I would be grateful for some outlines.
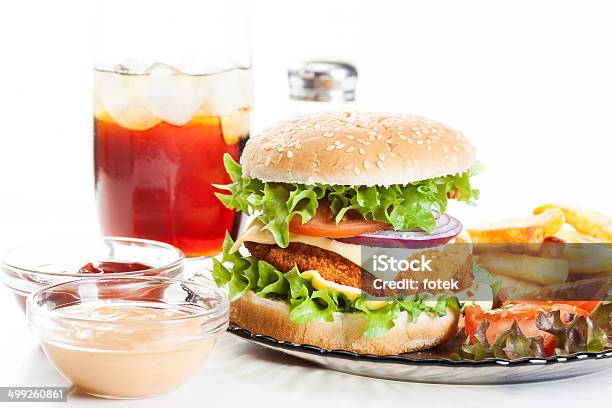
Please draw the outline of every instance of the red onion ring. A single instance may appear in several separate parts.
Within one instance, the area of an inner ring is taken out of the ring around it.
[[[336,241],[352,244],[373,247],[396,248],[404,248],[413,249],[435,247],[447,243],[459,234],[463,228],[461,223],[455,218],[447,214],[438,215],[436,222],[436,228],[432,234],[428,234],[426,231],[420,230],[403,231],[385,230],[363,234],[354,237],[344,238],[335,238]]]

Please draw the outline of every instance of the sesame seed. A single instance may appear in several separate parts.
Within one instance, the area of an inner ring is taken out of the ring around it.
[[[360,147],[359,149],[359,153],[363,155],[365,154],[365,149],[364,149]]]
[[[357,167],[354,168],[354,172],[358,177],[360,174],[360,169]]]
[[[393,143],[393,139],[389,139],[385,140],[385,143],[389,144]]]
[[[288,158],[292,158],[293,156],[293,152],[290,150],[287,151],[287,156]]]
[[[369,169],[370,164],[367,160],[363,162],[363,166],[366,170]]]
[[[322,136],[329,138],[333,137],[335,134],[332,132],[326,132],[322,134],[324,135]]]
[[[349,146],[345,151],[348,153],[350,153],[354,151],[355,150],[353,146]]]
[[[334,143],[335,145],[339,145],[342,143],[338,140],[335,140]]]
[[[315,162],[310,162],[309,165],[309,167],[313,169],[317,167],[317,163]]]
[[[353,140],[354,138],[354,136],[349,134],[345,135],[346,138],[350,140]]]
[[[377,167],[381,168],[382,170],[383,166],[383,162],[379,160],[377,160],[376,163]]]
[[[277,150],[277,152],[281,153],[285,150],[284,149],[283,147],[279,147]]]
[[[373,135],[369,135],[369,140],[374,141],[375,140],[375,136]]]
[[[268,156],[265,158],[264,165],[267,166],[270,164],[271,158],[272,157]]]
[[[341,143],[336,145],[336,149],[339,150],[343,149],[345,146],[345,145]]]
[[[332,144],[333,145],[328,145],[325,150],[328,151],[334,150],[336,146]]]
[[[419,139],[417,140],[417,144],[421,145],[422,143],[423,145],[423,140]]]
[[[406,135],[402,134],[399,134],[399,137],[400,139],[406,141],[404,140],[408,140],[407,139]]]
[[[389,152],[391,152],[392,149],[391,148],[389,145],[386,145],[386,150]]]
[[[390,152],[390,156],[395,157],[397,157],[397,154],[393,153],[395,152]]]
[[[380,160],[384,161],[385,159],[385,155],[381,153],[380,152],[377,156]]]

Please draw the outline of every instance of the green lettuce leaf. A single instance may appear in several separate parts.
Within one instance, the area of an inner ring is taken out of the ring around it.
[[[612,302],[608,301],[600,302],[600,303],[590,315],[589,317],[603,330],[607,337],[609,342],[612,342]]]
[[[604,330],[600,328],[596,321],[591,318],[578,315],[572,315],[570,320],[566,324],[561,320],[560,311],[551,311],[553,312],[539,314],[536,320],[536,324],[539,329],[555,335],[555,342],[556,354],[570,354],[583,351],[594,352],[599,352],[603,351],[608,340]]]
[[[478,166],[463,173],[428,179],[404,185],[379,186],[343,185],[327,185],[319,184],[307,185],[295,183],[265,183],[260,180],[243,176],[241,166],[228,153],[224,157],[224,164],[233,183],[226,185],[214,185],[226,193],[214,193],[225,206],[257,217],[273,235],[277,245],[283,248],[287,248],[289,235],[288,224],[295,215],[300,215],[302,223],[308,222],[315,214],[321,199],[326,198],[337,223],[351,210],[358,212],[367,220],[374,220],[392,225],[395,230],[408,230],[419,228],[431,233],[435,228],[435,220],[432,210],[436,209],[442,213],[446,211],[448,201],[447,195],[459,190],[459,200],[472,205],[479,195],[478,190],[471,187],[470,178]]]
[[[498,358],[512,360],[524,357],[545,357],[543,345],[543,338],[540,336],[531,338],[524,335],[521,331],[516,321],[514,321],[510,329],[499,334],[493,345],[489,345],[486,336],[486,332],[489,326],[489,322],[485,319],[479,326],[475,334],[476,341],[472,344],[470,342],[470,337],[468,336],[462,350],[470,358],[478,360],[486,358]]]
[[[316,321],[333,322],[335,312],[354,313],[363,313],[368,321],[364,333],[367,337],[379,337],[394,326],[394,321],[402,312],[406,311],[413,322],[424,312],[445,315],[448,307],[460,310],[460,305],[456,298],[446,297],[438,298],[435,306],[428,306],[423,299],[406,300],[399,298],[390,300],[388,305],[380,309],[370,310],[365,299],[361,298],[351,301],[342,293],[331,289],[318,290],[313,287],[311,280],[303,277],[295,267],[286,273],[277,270],[273,265],[252,256],[244,256],[238,252],[229,254],[234,243],[229,235],[225,237],[221,261],[213,258],[213,279],[218,286],[228,285],[230,301],[235,301],[250,289],[259,297],[271,298],[286,302],[290,310],[289,318],[295,323],[301,324]]]
[[[472,265],[472,271],[475,282],[481,283],[487,285],[491,287],[494,299],[497,296],[502,284],[501,280],[493,278],[493,276],[477,262],[474,261]]]
[[[401,312],[398,302],[394,301],[379,309],[373,310],[368,310],[366,302],[362,299],[358,299],[355,303],[355,308],[364,312],[368,320],[365,330],[365,336],[373,338],[382,336],[389,330],[394,327],[394,320],[398,318]]]

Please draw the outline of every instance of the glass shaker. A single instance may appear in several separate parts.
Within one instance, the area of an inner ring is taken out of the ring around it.
[[[351,63],[339,61],[319,60],[310,60],[292,66],[288,71],[288,79],[290,91],[288,109],[288,116],[301,115],[316,112],[343,110],[353,110],[357,109],[355,102],[355,93],[358,76],[357,68]]]

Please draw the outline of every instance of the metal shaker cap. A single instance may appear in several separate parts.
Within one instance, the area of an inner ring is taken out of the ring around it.
[[[313,60],[304,62],[291,67],[288,71],[288,76],[290,91],[290,98],[296,100],[330,102],[346,102],[355,100],[355,91],[358,75],[356,67],[350,63],[337,61],[329,61]]]

